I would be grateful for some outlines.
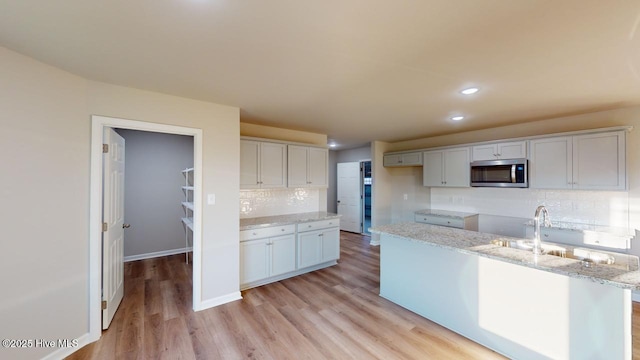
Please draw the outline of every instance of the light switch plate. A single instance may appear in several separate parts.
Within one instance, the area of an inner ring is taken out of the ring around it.
[[[215,198],[215,194],[208,194],[207,201],[209,206],[210,205],[214,205],[216,200]]]

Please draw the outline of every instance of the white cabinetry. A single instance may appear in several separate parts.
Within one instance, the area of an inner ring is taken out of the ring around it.
[[[472,157],[473,161],[503,159],[510,159],[527,158],[527,141],[516,141],[514,142],[504,142],[489,144],[477,145],[472,147]]]
[[[264,280],[270,277],[281,275],[296,270],[296,250],[295,225],[285,225],[287,226],[274,227],[252,230],[245,230],[240,232],[240,250],[241,262],[240,281],[243,286]]]
[[[413,152],[409,153],[393,154],[384,155],[383,160],[383,166],[387,167],[391,167],[410,166],[419,166],[423,165],[422,156],[422,152]]]
[[[469,147],[463,147],[461,148],[454,148],[441,150],[427,151],[423,153],[423,185],[430,187],[470,187]]]
[[[295,145],[288,145],[288,187],[328,187],[328,150],[323,148],[310,147]]]
[[[416,213],[414,216],[415,221],[421,223],[450,227],[474,231],[478,231],[478,214],[468,216],[460,217],[440,216],[431,214],[429,215]]]
[[[249,140],[241,140],[240,159],[240,189],[246,189],[269,188],[282,188],[286,187],[286,170],[287,152],[285,144],[264,142]]]
[[[581,135],[547,138],[531,140],[530,183],[532,188],[549,189],[617,190],[626,190],[625,137],[624,131]]]
[[[298,225],[298,234],[297,238],[298,244],[298,268],[304,268],[332,261],[339,259],[340,253],[339,220],[325,220],[323,221],[311,222]]]

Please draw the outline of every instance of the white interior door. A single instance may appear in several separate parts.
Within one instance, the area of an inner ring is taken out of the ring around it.
[[[103,329],[107,329],[114,316],[117,309],[122,300],[124,291],[123,270],[124,204],[124,177],[125,155],[125,140],[112,129],[107,127],[104,132],[104,142],[108,147],[107,152],[103,154],[103,226],[103,230],[102,285],[103,316],[102,325]]]
[[[361,180],[360,173],[360,162],[351,162],[347,163],[337,163],[337,212],[341,215],[340,224],[340,229],[345,231],[361,233],[361,217],[360,184]]]

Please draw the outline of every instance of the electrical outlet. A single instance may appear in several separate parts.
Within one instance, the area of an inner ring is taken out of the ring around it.
[[[408,200],[408,194],[404,194],[403,196],[404,200]]]
[[[207,199],[208,205],[214,205],[216,201],[215,194],[208,194],[208,195]]]

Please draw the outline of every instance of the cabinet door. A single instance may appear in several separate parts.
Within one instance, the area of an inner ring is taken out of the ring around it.
[[[482,145],[473,146],[472,151],[472,157],[473,161],[490,160],[497,159],[497,148],[496,144],[488,144]]]
[[[557,137],[532,140],[530,141],[531,153],[531,157],[529,165],[530,173],[530,184],[531,188],[547,189],[569,189],[573,187],[572,170],[572,141],[571,137]]]
[[[445,186],[450,187],[470,187],[470,171],[469,152],[469,148],[465,147],[466,148],[461,148],[446,150],[445,154],[444,171],[445,176],[444,178]]]
[[[416,152],[414,153],[410,153],[402,154],[402,164],[406,166],[418,166],[423,164],[422,161],[422,153],[420,152]]]
[[[526,150],[527,146],[527,141],[518,141],[516,142],[512,142],[498,143],[496,151],[500,159],[511,159],[526,158],[527,153]]]
[[[322,262],[330,261],[339,259],[340,255],[340,234],[338,228],[333,228],[324,230],[322,234]]]
[[[271,263],[270,276],[275,276],[296,270],[296,243],[294,234],[291,234],[278,237],[270,238],[271,256]]]
[[[269,143],[260,143],[260,180],[262,188],[282,188],[286,187],[286,162],[287,156],[285,144]]]
[[[400,154],[396,154],[392,155],[384,155],[383,160],[383,166],[397,166],[402,165],[402,155]]]
[[[298,233],[298,268],[300,269],[318,264],[322,262],[322,230],[314,231]]]
[[[307,187],[307,173],[308,151],[308,147],[293,145],[288,145],[288,187]]]
[[[240,140],[240,188],[245,189],[260,188],[259,179],[259,157],[260,143],[256,141]]]
[[[443,168],[443,151],[429,151],[423,153],[423,185],[429,187],[436,187],[443,186],[444,179]]]
[[[308,176],[309,186],[316,187],[328,187],[328,150],[319,148],[309,148],[308,153]]]
[[[625,190],[626,186],[624,132],[608,133],[592,134],[577,136],[573,137],[573,189]]]
[[[261,239],[255,240],[240,242],[240,258],[241,262],[240,281],[243,284],[267,278],[269,275],[269,250],[268,239]]]

